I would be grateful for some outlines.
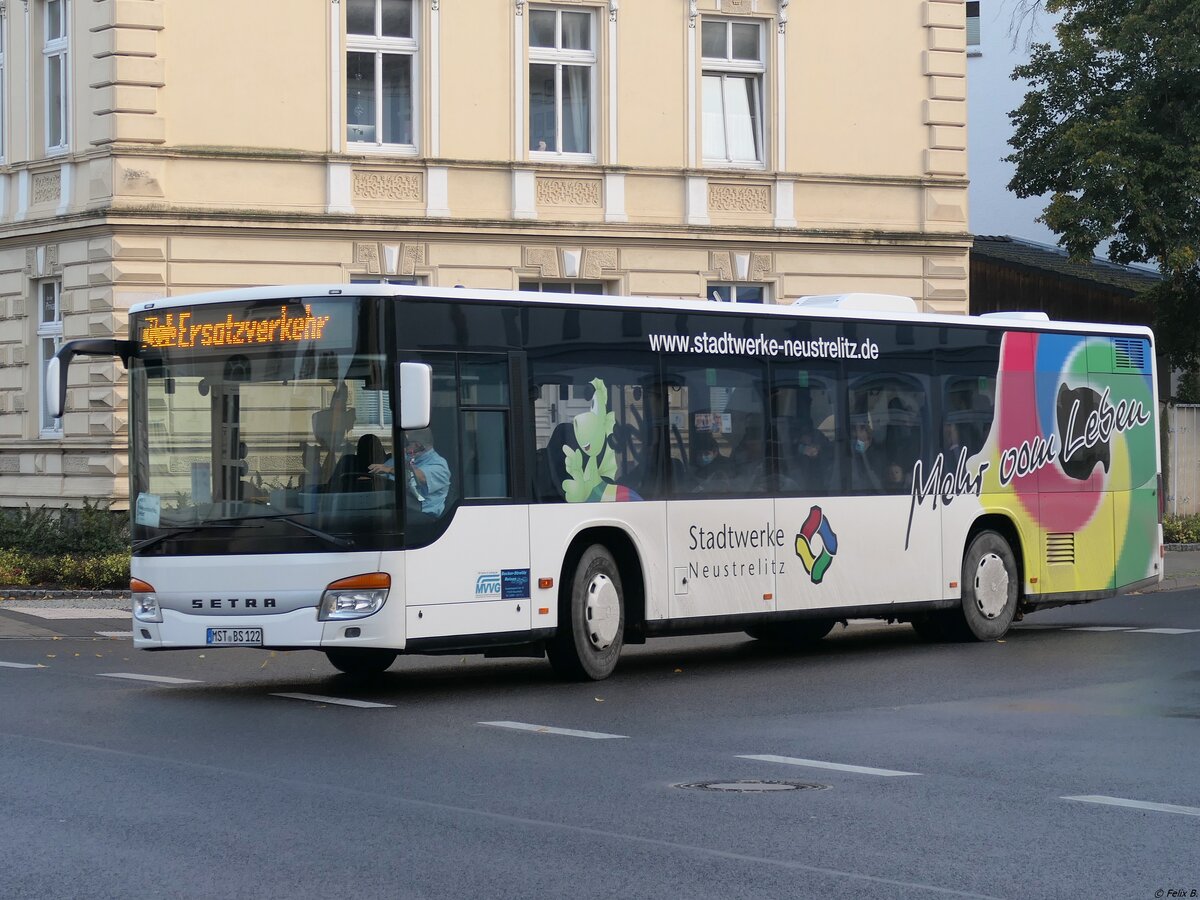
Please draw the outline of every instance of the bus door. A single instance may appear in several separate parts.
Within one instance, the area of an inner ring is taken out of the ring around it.
[[[528,630],[531,625],[528,505],[514,503],[518,485],[526,481],[516,437],[524,431],[520,398],[514,399],[513,385],[524,384],[524,361],[519,354],[400,352],[398,362],[422,362],[434,370],[430,428],[397,433],[397,478],[402,478],[405,495],[405,577],[408,639],[470,634],[489,635]],[[430,467],[425,479],[411,469]]]
[[[665,357],[662,383],[653,409],[647,409],[665,470],[670,580],[669,616],[674,619],[774,612],[776,570],[782,532],[775,521],[766,443],[765,398],[765,366],[755,359]]]

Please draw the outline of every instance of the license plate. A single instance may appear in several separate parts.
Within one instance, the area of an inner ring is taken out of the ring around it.
[[[207,633],[207,645],[242,645],[261,646],[263,642],[263,628],[208,628]]]

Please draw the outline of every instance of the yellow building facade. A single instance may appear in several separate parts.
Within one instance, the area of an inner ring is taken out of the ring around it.
[[[967,311],[966,36],[963,0],[557,0],[0,0],[0,505],[56,505],[100,498],[127,506],[125,393],[120,363],[76,362],[62,421],[44,414],[41,373],[62,340],[124,333],[129,305],[158,297],[247,285],[371,280],[787,303],[802,295],[852,290],[908,294],[929,312]]]

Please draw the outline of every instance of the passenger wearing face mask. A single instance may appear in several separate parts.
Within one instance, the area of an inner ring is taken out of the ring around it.
[[[710,433],[698,432],[693,436],[692,446],[693,474],[703,487],[706,486],[710,489],[727,480],[729,473],[729,460],[721,454],[719,446]]]
[[[883,472],[885,461],[882,449],[874,443],[873,431],[868,421],[861,421],[854,424],[851,445],[851,487],[856,490],[880,490],[883,485]]]

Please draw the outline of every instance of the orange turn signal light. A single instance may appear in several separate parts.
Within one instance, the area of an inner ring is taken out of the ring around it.
[[[540,615],[549,615],[549,607],[540,607],[538,611]]]
[[[538,587],[543,590],[552,588],[554,584],[554,578],[538,578]]]
[[[135,578],[131,578],[130,583],[130,591],[133,593],[154,592],[155,590],[152,585],[140,579]]]
[[[390,589],[391,580],[389,574],[378,572],[357,575],[338,580],[328,584],[326,590],[352,590],[359,589],[363,590],[384,589]]]

